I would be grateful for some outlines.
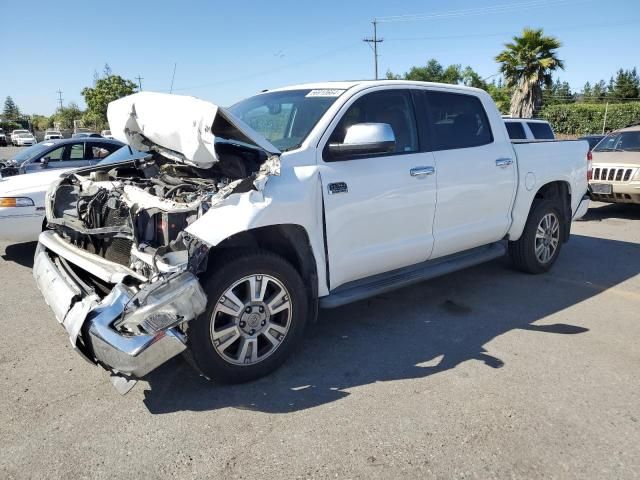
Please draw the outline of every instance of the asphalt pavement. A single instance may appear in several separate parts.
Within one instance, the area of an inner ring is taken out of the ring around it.
[[[0,478],[405,478],[639,478],[640,469],[640,207],[597,204],[583,221],[574,223],[572,240],[564,247],[552,273],[535,277],[513,271],[506,258],[341,308],[322,312],[299,351],[275,374],[252,383],[233,386],[215,385],[198,376],[180,356],[162,367],[124,396],[117,395],[104,371],[85,362],[72,349],[65,334],[36,289],[30,271],[35,244],[0,245],[0,400]]]

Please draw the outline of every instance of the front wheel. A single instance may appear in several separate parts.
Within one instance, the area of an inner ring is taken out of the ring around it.
[[[204,286],[208,299],[207,310],[189,325],[188,339],[193,357],[197,366],[206,377],[224,383],[240,383],[256,379],[270,373],[279,367],[302,340],[307,320],[307,297],[302,279],[294,267],[281,257],[264,251],[234,253],[215,266]]]
[[[521,237],[517,241],[509,242],[509,254],[513,263],[519,270],[529,273],[537,274],[547,272],[557,260],[562,244],[562,226],[563,216],[557,202],[550,200],[535,200]]]

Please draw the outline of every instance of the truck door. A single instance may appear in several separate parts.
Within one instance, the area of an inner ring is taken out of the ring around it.
[[[433,153],[422,151],[411,89],[386,88],[360,93],[345,105],[330,126],[319,146],[319,165],[323,191],[331,290],[347,282],[424,261],[429,257],[433,244],[432,226],[436,197],[435,167]],[[343,145],[347,131],[353,124],[389,124],[395,138],[393,148],[386,153],[333,155],[329,145]]]
[[[504,237],[511,223],[511,210],[516,191],[517,177],[515,154],[499,114],[489,99],[477,95],[446,91],[428,90],[426,94],[427,120],[437,167],[437,205],[434,224],[434,243],[432,259],[497,241]]]

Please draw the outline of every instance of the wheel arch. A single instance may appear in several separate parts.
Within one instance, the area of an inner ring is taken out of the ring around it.
[[[558,200],[563,214],[562,231],[562,239],[564,243],[569,240],[572,215],[571,198],[572,198],[571,185],[567,180],[554,180],[541,185],[530,197],[527,201],[526,209],[519,208],[519,209],[514,208],[514,216],[518,220],[514,222],[507,235],[507,240],[514,241],[519,239],[523,232],[527,220],[533,208],[534,201],[544,199]]]
[[[216,263],[227,256],[230,250],[254,248],[259,248],[281,256],[291,264],[301,276],[309,299],[309,318],[314,321],[317,317],[318,305],[318,274],[316,260],[308,233],[303,226],[296,224],[278,224],[254,228],[233,234],[210,249],[205,274],[212,274],[215,270]]]

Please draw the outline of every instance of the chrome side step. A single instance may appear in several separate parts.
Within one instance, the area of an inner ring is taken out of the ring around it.
[[[495,243],[414,265],[348,283],[337,288],[328,295],[319,299],[320,308],[333,308],[381,294],[419,282],[434,278],[498,258],[506,254],[506,242],[502,241]]]

